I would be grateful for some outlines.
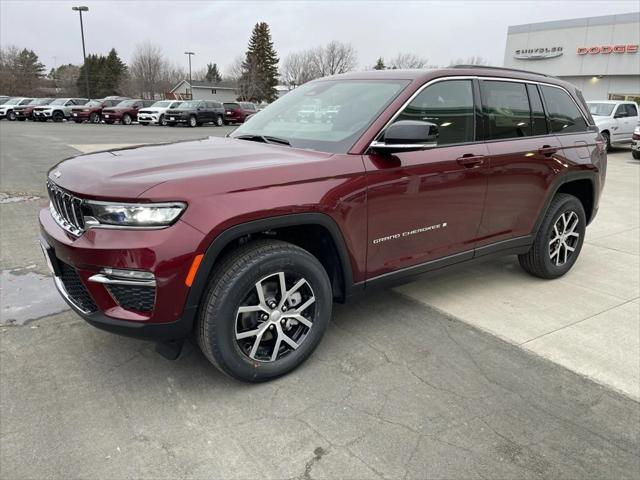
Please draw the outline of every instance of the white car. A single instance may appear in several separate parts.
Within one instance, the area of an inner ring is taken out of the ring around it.
[[[639,122],[637,126],[636,126],[632,136],[632,155],[634,159],[639,160],[640,160],[640,124]]]
[[[13,107],[19,106],[26,105],[31,102],[34,98],[18,97],[12,97],[0,106],[0,118],[6,118],[12,121],[16,119],[16,115],[14,111],[13,112]]]
[[[34,107],[32,115],[34,120],[39,121],[46,121],[51,118],[55,122],[60,122],[65,119],[69,119],[71,116],[71,112],[73,107],[81,105],[85,105],[89,100],[85,98],[59,98],[44,106]]]
[[[620,101],[604,100],[602,101],[591,101],[587,102],[591,114],[595,122],[606,141],[608,151],[613,144],[631,143],[633,132],[639,120],[638,111],[638,106],[635,102],[625,101]]]
[[[140,125],[158,124],[166,126],[167,122],[164,116],[167,110],[176,108],[183,102],[179,101],[164,100],[166,101],[159,101],[148,107],[138,111],[137,120]]]

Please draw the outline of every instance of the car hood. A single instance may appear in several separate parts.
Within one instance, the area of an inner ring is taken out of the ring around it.
[[[157,185],[184,182],[185,189],[177,188],[186,198],[191,194],[190,185],[206,186],[208,193],[227,191],[242,188],[251,188],[257,185],[247,185],[248,171],[287,167],[302,163],[306,164],[328,158],[333,155],[281,146],[227,138],[211,137],[207,139],[149,146],[133,147],[78,156],[63,161],[50,170],[49,178],[59,186],[80,196],[97,199],[130,199],[139,197],[148,190]],[[284,176],[291,169],[283,168],[280,181],[288,180]]]

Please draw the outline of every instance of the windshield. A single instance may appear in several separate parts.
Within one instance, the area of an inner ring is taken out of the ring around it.
[[[253,116],[230,135],[231,137],[246,136],[269,136],[287,140],[294,147],[334,153],[346,153],[364,131],[384,109],[410,82],[403,80],[327,80],[306,84],[292,91]]]
[[[170,106],[172,102],[168,101],[159,101],[157,102],[156,102],[150,107],[166,108]]]
[[[136,102],[136,100],[127,100],[120,102],[116,105],[119,107],[129,107],[133,106]]]
[[[34,99],[31,103],[30,101],[30,105],[47,105],[54,99],[50,98],[42,98],[38,99]]]
[[[187,102],[183,102],[180,106],[181,109],[193,109],[198,107],[200,102],[196,101],[185,101]]]
[[[67,99],[57,99],[55,100],[48,105],[63,105],[69,100]]]
[[[10,97],[6,102],[7,104],[12,105],[18,104],[23,98],[24,97]]]
[[[8,102],[9,98],[4,98],[0,99],[0,105],[4,104]]]
[[[92,100],[90,101],[83,106],[90,107],[98,107],[102,106],[102,101],[98,100]]]
[[[615,104],[609,103],[602,103],[588,102],[589,110],[592,115],[601,116],[609,116],[612,112]]]

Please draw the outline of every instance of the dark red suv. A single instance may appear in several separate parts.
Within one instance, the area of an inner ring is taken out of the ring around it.
[[[103,109],[117,106],[125,100],[129,100],[129,97],[107,97],[103,99],[92,100],[85,104],[85,105],[73,108],[71,112],[71,119],[76,123],[81,123],[84,121],[91,123],[97,124],[101,122]]]
[[[515,253],[525,271],[549,280],[566,274],[578,258],[588,225],[596,214],[606,172],[606,147],[577,88],[553,77],[506,69],[461,67],[435,71],[393,70],[353,73],[312,81],[292,91],[240,126],[230,136],[85,155],[59,163],[48,174],[50,206],[40,212],[42,244],[59,290],[71,307],[89,323],[107,331],[156,340],[166,356],[177,356],[184,339],[193,336],[208,359],[225,373],[246,381],[265,381],[292,370],[311,354],[329,325],[333,301],[342,302],[361,293],[455,265]],[[313,105],[318,112],[330,109],[329,121],[300,122],[298,113]]]
[[[250,102],[231,102],[229,103],[224,103],[224,123],[227,125],[231,123],[242,123],[251,115],[255,114],[258,110],[255,104]]]
[[[102,109],[102,118],[106,124],[112,124],[119,121],[124,125],[128,125],[137,120],[137,116],[138,110],[151,106],[156,101],[152,100],[131,99],[129,100],[125,100],[118,103],[114,106]]]

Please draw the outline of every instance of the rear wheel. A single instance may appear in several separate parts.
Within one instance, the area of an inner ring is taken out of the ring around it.
[[[125,113],[122,118],[122,124],[127,125],[131,125],[132,121],[132,117],[129,114]]]
[[[53,113],[52,118],[54,122],[62,122],[64,118],[64,114],[60,111],[57,111]]]
[[[632,153],[632,157],[637,160],[640,159],[640,150],[633,150]]]
[[[188,122],[188,126],[190,127],[194,127],[198,126],[198,123],[195,115],[191,115],[189,118]]]
[[[332,292],[328,276],[319,261],[307,251],[288,243],[272,240],[260,240],[242,246],[224,258],[214,272],[206,292],[196,331],[198,342],[205,356],[224,373],[241,380],[252,382],[266,381],[285,374],[297,367],[313,352],[325,332],[331,316]]]
[[[586,227],[586,216],[582,204],[576,197],[566,194],[557,194],[553,199],[549,207],[530,250],[525,254],[518,256],[519,261],[524,270],[533,275],[541,278],[550,279],[559,277],[568,272],[576,261],[582,248]]]
[[[216,126],[222,126],[224,124],[222,116],[218,115],[215,122]]]
[[[101,118],[99,113],[95,112],[92,112],[89,118],[90,123],[95,124],[101,123],[100,122]]]

